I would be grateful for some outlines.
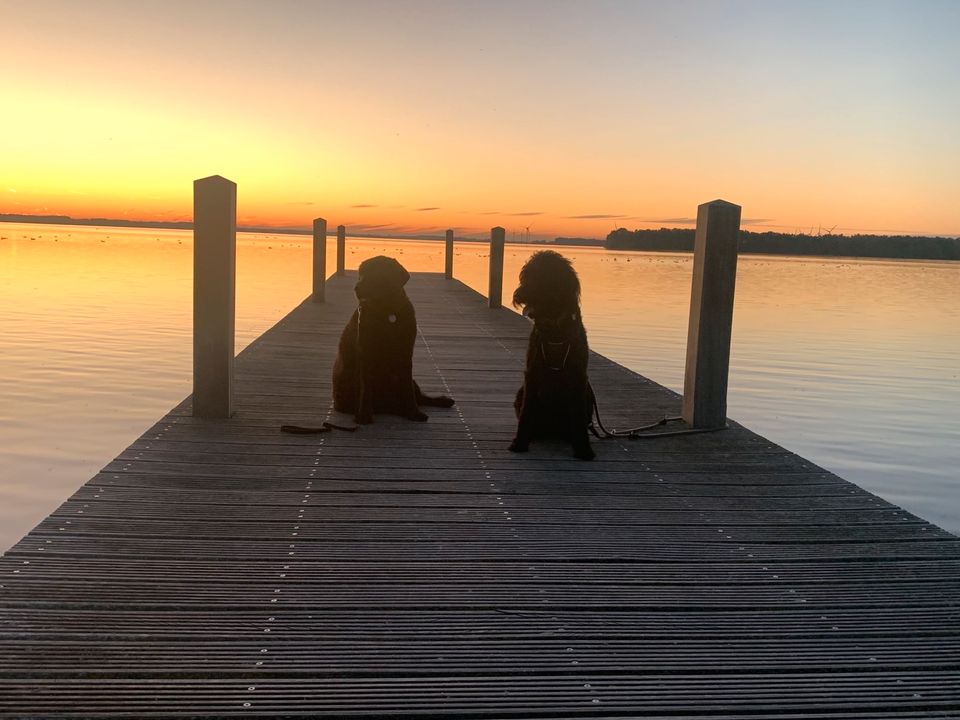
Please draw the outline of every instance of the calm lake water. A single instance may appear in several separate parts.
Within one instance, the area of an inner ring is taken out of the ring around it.
[[[768,438],[955,533],[960,526],[960,263],[742,256],[739,263],[727,414]],[[191,390],[192,252],[190,231],[0,224],[0,551],[9,547]],[[573,261],[582,279],[584,317],[593,349],[679,392],[682,386],[692,262],[689,256],[559,247]],[[310,292],[310,241],[308,237],[239,234],[237,264],[237,352],[282,317]],[[348,268],[375,254],[395,255],[409,270],[443,271],[443,243],[349,239],[347,249]],[[484,293],[488,252],[483,244],[459,243],[455,255],[455,276]],[[508,245],[505,262],[505,297],[512,291],[519,268],[535,247]],[[328,267],[334,267],[334,242],[328,242]]]

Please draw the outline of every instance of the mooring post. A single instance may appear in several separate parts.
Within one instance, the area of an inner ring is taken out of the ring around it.
[[[336,275],[340,276],[344,275],[345,269],[345,226],[340,224],[337,228],[337,240],[336,263],[337,261]]]
[[[205,418],[229,418],[232,413],[232,397],[235,325],[236,191],[236,184],[220,176],[212,176],[194,181],[194,227],[193,340],[194,351],[193,394],[193,416]]]
[[[720,199],[698,206],[694,254],[694,261],[682,411],[683,420],[694,428],[719,428],[726,424],[726,403],[741,207]]]
[[[502,308],[502,293],[505,237],[505,228],[497,226],[491,229],[489,264],[489,282],[488,303],[490,308]]]
[[[313,222],[313,271],[312,284],[313,290],[311,298],[314,303],[325,303],[326,262],[326,244],[327,222],[322,218],[316,218]]]
[[[445,236],[445,279],[453,279],[453,253],[454,233],[452,229],[447,229]]]

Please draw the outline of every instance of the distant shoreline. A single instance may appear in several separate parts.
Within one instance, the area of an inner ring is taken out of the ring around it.
[[[816,235],[773,233],[760,233],[740,230],[740,254],[852,258],[960,261],[960,237],[862,235]],[[525,243],[506,243],[554,247],[558,246],[591,247],[617,251],[648,252],[692,253],[695,230],[683,228],[666,228],[630,231],[621,228],[610,233],[605,240],[573,237],[558,237],[553,240],[529,241]],[[185,221],[173,222],[93,218],[76,219],[69,216],[53,215],[24,215],[0,213],[0,223],[63,225],[151,229],[192,230],[194,223]],[[312,230],[307,228],[284,228],[249,226],[237,226],[237,232],[278,235],[312,236]],[[424,234],[399,235],[395,234],[359,233],[361,237],[389,240],[443,241],[445,236]],[[486,242],[489,238],[457,236],[457,242]],[[336,235],[328,231],[328,238]]]
[[[771,232],[756,232],[740,229],[738,247],[741,254],[830,257],[960,261],[960,238],[919,236],[858,234],[850,236],[832,233],[812,235]],[[695,229],[666,228],[630,231],[621,227],[609,234],[604,245],[606,249],[619,251],[692,252],[694,248]]]

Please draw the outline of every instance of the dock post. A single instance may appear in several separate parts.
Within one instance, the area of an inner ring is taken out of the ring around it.
[[[212,176],[194,181],[194,232],[193,325],[193,416],[205,418],[229,418],[232,413],[232,393],[234,362],[236,231],[236,184],[220,176]]]
[[[454,233],[452,229],[447,229],[445,237],[445,279],[453,279],[453,253]]]
[[[502,293],[505,237],[505,228],[497,226],[491,229],[489,265],[489,280],[488,303],[490,308],[502,308]]]
[[[683,421],[695,428],[719,428],[726,424],[726,403],[741,207],[720,199],[698,206],[695,240],[693,274],[682,409]]]
[[[314,303],[325,303],[326,263],[326,245],[327,223],[324,218],[316,218],[313,222],[313,290],[311,298]]]
[[[337,239],[336,262],[337,262],[336,275],[340,276],[344,275],[345,269],[345,226],[340,224],[337,228]]]

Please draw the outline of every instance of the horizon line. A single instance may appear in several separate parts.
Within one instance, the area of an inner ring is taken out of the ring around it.
[[[118,218],[76,218],[65,215],[41,215],[14,213],[0,213],[0,222],[99,226],[189,230],[193,228],[193,220],[171,221],[133,220]],[[237,225],[238,232],[308,235],[312,235],[312,227],[257,225],[243,226]],[[871,235],[881,237],[907,237],[960,239],[960,233],[939,233],[931,234],[915,231],[889,231],[865,232],[861,230],[857,234]],[[360,233],[360,236],[433,240],[444,239],[444,235],[427,232],[415,233],[375,233]],[[604,242],[606,238],[594,238],[569,235],[558,235],[559,238]],[[799,231],[781,233],[787,235],[808,235],[812,237],[823,236]],[[670,229],[687,230],[691,228],[661,226],[657,229]],[[477,233],[456,236],[465,239],[475,238]],[[754,230],[747,230],[741,227],[741,232],[765,232]],[[327,236],[336,236],[336,231],[328,231]],[[636,228],[631,232],[643,229]],[[827,235],[835,234],[830,231]],[[476,237],[481,240],[486,238]],[[778,226],[784,228],[789,226]]]

